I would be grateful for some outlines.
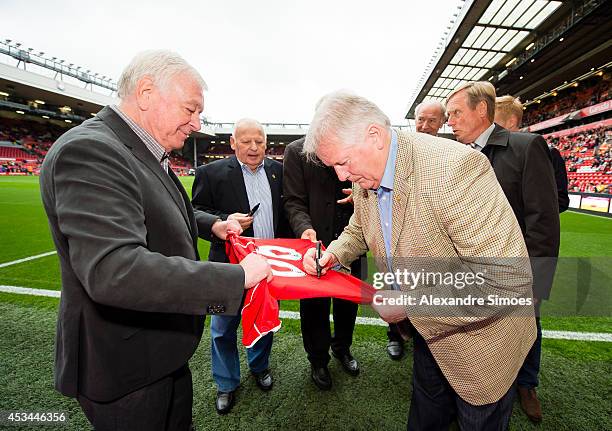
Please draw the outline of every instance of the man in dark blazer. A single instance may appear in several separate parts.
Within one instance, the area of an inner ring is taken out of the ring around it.
[[[347,193],[351,194],[351,183],[347,181],[340,181],[332,168],[310,162],[302,155],[304,137],[289,144],[285,149],[283,163],[283,191],[286,213],[291,227],[296,237],[313,241],[321,240],[325,246],[338,237],[347,224],[353,212],[352,197],[346,197]],[[359,375],[359,364],[352,356],[350,350],[358,305],[349,301],[336,298],[314,298],[300,300],[300,319],[303,342],[311,367],[311,377],[316,386],[323,390],[329,390],[333,383],[327,366],[330,359],[329,351],[331,346],[332,353],[340,362],[347,373],[354,376]],[[364,280],[367,274],[365,256],[355,261],[351,267],[351,274]],[[330,306],[333,301],[334,334],[332,338],[329,319]]]
[[[252,286],[271,273],[264,259],[253,260],[244,265],[198,262],[197,238],[225,237],[229,229],[240,231],[238,224],[193,209],[181,184],[167,164],[167,153],[182,147],[184,139],[193,131],[199,130],[205,84],[200,75],[179,56],[169,51],[147,51],[135,57],[119,79],[120,106],[106,106],[93,118],[67,132],[55,142],[44,161],[40,181],[42,198],[61,266],[62,289],[57,328],[55,378],[56,389],[65,395],[77,398],[85,414],[96,430],[186,430],[191,428],[192,385],[188,362],[197,347],[203,330],[204,314],[237,315],[244,289]]]
[[[486,155],[494,169],[497,178],[514,212],[523,234],[531,262],[533,277],[533,292],[536,308],[537,338],[517,376],[518,390],[521,406],[531,420],[536,423],[542,420],[541,407],[535,389],[538,385],[541,348],[541,328],[539,316],[540,301],[549,297],[558,255],[560,236],[559,209],[556,183],[549,149],[545,141],[540,135],[527,133],[511,132],[494,123],[495,109],[495,88],[488,82],[470,82],[455,89],[447,98],[448,122],[458,141],[471,146]]]
[[[192,202],[195,208],[214,214],[224,220],[237,220],[244,231],[242,235],[264,238],[289,237],[281,201],[282,183],[282,165],[278,162],[265,157],[266,145],[265,131],[260,123],[251,119],[242,119],[237,122],[229,143],[236,154],[229,158],[212,162],[197,169],[192,191]],[[235,391],[240,383],[240,365],[237,346],[237,328],[240,322],[239,316],[214,316],[211,320],[212,370],[218,390],[215,406],[220,415],[230,412],[235,402]],[[258,340],[256,344],[247,350],[249,367],[259,388],[265,391],[272,389],[273,380],[269,367],[269,356],[271,351],[273,335],[271,333]],[[228,262],[224,242],[213,241],[209,254],[209,261]],[[250,216],[249,212],[256,207],[258,209]]]
[[[523,106],[518,97],[507,95],[496,98],[496,104],[494,122],[500,126],[512,132],[518,132],[521,125],[523,114]],[[566,211],[569,206],[568,183],[567,171],[565,163],[560,153],[555,147],[549,146],[557,190],[559,213]]]

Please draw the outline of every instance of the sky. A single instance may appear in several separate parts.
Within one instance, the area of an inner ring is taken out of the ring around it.
[[[0,39],[10,39],[36,51],[43,51],[47,57],[55,57],[117,80],[122,70],[137,52],[148,49],[172,49],[181,55],[201,73],[210,88],[205,97],[204,115],[212,122],[233,122],[246,116],[265,122],[309,123],[317,100],[328,92],[340,89],[350,90],[375,102],[390,118],[393,124],[406,124],[405,116],[413,92],[460,1],[456,0],[411,1],[407,0],[310,0],[306,1],[276,0],[247,1],[243,0],[200,1],[192,0],[104,0],[92,1],[54,0],[0,0],[0,14],[3,18]]]

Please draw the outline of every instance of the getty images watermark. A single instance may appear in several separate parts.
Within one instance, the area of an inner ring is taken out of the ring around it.
[[[533,312],[531,307],[534,303],[531,290],[530,278],[527,274],[522,280],[508,280],[507,284],[497,285],[485,267],[482,271],[429,271],[422,269],[415,271],[397,269],[393,272],[374,272],[373,277],[373,287],[380,290],[386,287],[404,292],[400,295],[395,297],[386,297],[378,293],[373,296],[373,303],[377,305],[397,305],[418,307],[420,313],[429,315],[466,316],[497,314],[500,308],[510,307],[515,310],[523,309],[517,313],[531,315]]]
[[[379,272],[373,273],[368,282],[377,289],[391,289],[402,291],[394,296],[387,294],[386,304],[392,301],[409,308],[411,316],[435,317],[482,317],[502,315],[529,316],[541,311],[545,316],[564,317],[611,317],[612,297],[609,292],[612,284],[612,257],[565,257],[561,258],[539,257],[484,257],[464,256],[460,257],[384,256],[371,255],[366,261],[369,268],[378,268]],[[373,299],[371,295],[368,300],[380,305],[385,295],[378,294]],[[533,298],[541,299],[536,305]]]

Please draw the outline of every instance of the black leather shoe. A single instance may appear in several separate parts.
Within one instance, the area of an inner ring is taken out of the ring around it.
[[[273,381],[272,376],[269,369],[259,373],[252,373],[256,381],[257,386],[263,391],[267,391],[271,390],[273,385]]]
[[[321,390],[330,390],[332,386],[331,376],[327,367],[326,366],[322,367],[317,367],[311,364],[311,377],[316,386]]]
[[[235,394],[234,396],[235,391],[227,392],[218,391],[215,403],[215,406],[218,413],[223,415],[229,413],[234,405],[235,401]]]
[[[342,354],[337,354],[334,352],[332,352],[333,356],[340,361],[343,368],[349,375],[353,376],[357,376],[360,372],[359,365],[356,359],[354,359],[350,353]]]
[[[399,341],[389,341],[387,345],[387,352],[391,359],[395,360],[399,360],[403,357],[404,351],[403,343]]]

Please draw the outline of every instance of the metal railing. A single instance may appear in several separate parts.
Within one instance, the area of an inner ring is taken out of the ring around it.
[[[117,93],[117,84],[105,76],[99,77],[97,72],[92,74],[90,70],[82,71],[82,67],[71,64],[66,65],[64,60],[60,60],[55,57],[50,59],[45,57],[43,51],[36,54],[32,48],[22,49],[20,43],[11,44],[12,40],[6,39],[0,42],[0,53],[11,57],[18,60],[17,67],[23,65],[25,71],[27,64],[33,64],[55,72],[61,77],[65,75],[74,78],[83,82],[87,85],[93,85],[110,90]]]

